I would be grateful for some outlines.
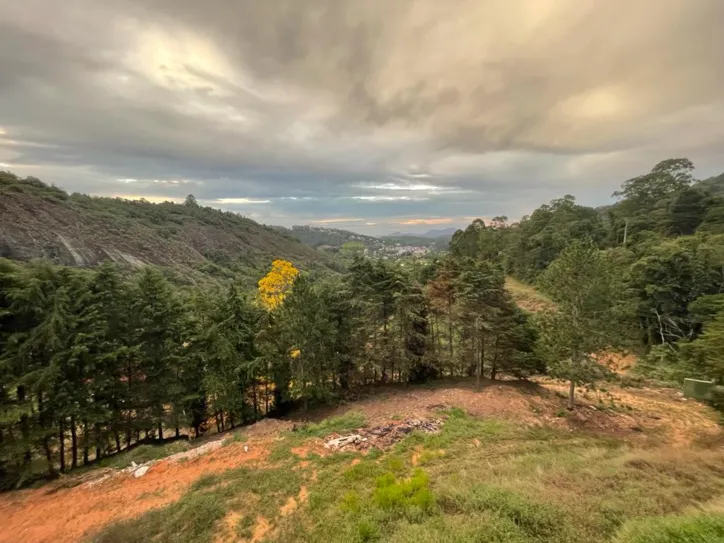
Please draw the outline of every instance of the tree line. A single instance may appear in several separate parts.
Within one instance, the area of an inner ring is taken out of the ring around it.
[[[149,266],[133,272],[108,263],[94,269],[63,267],[40,261],[25,263],[0,260],[0,480],[5,488],[88,464],[141,443],[152,443],[232,427],[293,409],[329,401],[349,390],[373,383],[416,382],[447,375],[495,378],[502,373],[523,377],[545,370],[534,349],[537,334],[527,315],[517,309],[504,287],[503,272],[488,263],[465,258],[444,260],[429,266],[411,268],[395,263],[356,258],[345,275],[302,274],[289,262],[277,260],[252,294],[233,281],[194,288],[171,283],[160,270]]]
[[[594,328],[606,331],[603,337],[593,343],[625,346],[643,354],[639,369],[662,380],[679,381],[686,376],[717,379],[724,377],[724,247],[724,176],[701,181],[694,179],[694,166],[687,158],[663,160],[649,172],[625,181],[614,195],[617,201],[613,205],[593,208],[577,204],[573,196],[568,195],[541,206],[531,214],[512,224],[504,217],[497,217],[486,223],[480,219],[456,233],[451,243],[451,252],[456,256],[483,260],[499,267],[506,274],[540,287],[566,309],[548,315],[548,320],[570,318],[574,311],[579,315],[606,315],[606,319],[597,317]],[[577,262],[595,262],[599,285],[606,285],[607,299],[592,291],[584,295],[594,307],[574,307],[585,303],[568,294],[569,287],[577,282],[571,280],[591,271],[589,263],[577,272],[574,264],[561,262],[563,256],[572,258],[571,248],[578,246]],[[569,331],[577,327],[569,323],[558,328]],[[558,337],[560,347],[573,338]],[[599,334],[584,334],[581,338],[592,340]],[[541,314],[537,320],[542,327],[545,320]],[[583,334],[586,325],[577,328]]]

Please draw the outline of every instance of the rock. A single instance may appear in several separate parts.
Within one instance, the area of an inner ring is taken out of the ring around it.
[[[330,440],[325,445],[326,448],[336,449],[340,449],[348,445],[362,443],[368,440],[362,436],[358,434],[352,434],[354,435],[344,436]]]
[[[248,453],[249,449],[249,447],[250,446],[246,445],[245,444],[243,448],[245,453]]]
[[[134,472],[134,476],[135,478],[139,478],[145,475],[150,468],[150,466],[142,466],[135,470]]]

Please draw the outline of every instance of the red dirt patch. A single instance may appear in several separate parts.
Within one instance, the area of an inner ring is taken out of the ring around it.
[[[319,456],[326,456],[329,451],[324,446],[324,442],[316,439],[315,440],[309,441],[300,446],[291,448],[291,452],[300,458],[304,459],[308,458],[311,454],[315,454]]]
[[[226,515],[221,524],[221,531],[214,537],[214,543],[233,543],[238,539],[236,535],[236,527],[239,521],[242,517],[241,513],[233,511]]]
[[[267,456],[269,441],[249,442],[250,450],[245,454],[242,444],[233,444],[184,463],[172,463],[166,460],[153,464],[145,476],[138,478],[128,475],[117,476],[90,486],[85,484],[71,488],[56,490],[47,487],[33,490],[23,490],[0,496],[0,516],[3,520],[0,543],[43,542],[63,543],[79,541],[110,523],[134,517],[148,510],[166,505],[177,500],[191,483],[204,474],[221,472],[244,464],[261,462]]]
[[[251,541],[254,542],[258,542],[264,539],[271,529],[271,526],[268,521],[261,515],[257,516],[256,523]]]

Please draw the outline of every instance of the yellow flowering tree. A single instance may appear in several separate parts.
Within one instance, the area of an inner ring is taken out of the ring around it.
[[[295,279],[300,271],[294,267],[292,263],[284,260],[275,260],[272,264],[272,269],[265,277],[260,280],[258,284],[259,298],[262,304],[267,310],[271,311],[277,308],[281,304],[293,285]]]

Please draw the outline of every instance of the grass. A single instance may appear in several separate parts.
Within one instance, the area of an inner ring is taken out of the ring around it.
[[[505,284],[506,288],[510,293],[518,306],[529,311],[535,311],[549,307],[554,305],[553,301],[534,287],[526,284],[511,277],[506,277]]]
[[[129,466],[133,462],[140,464],[153,460],[164,458],[171,455],[189,450],[194,447],[186,440],[179,440],[170,443],[159,445],[143,444],[121,453],[101,460],[95,467],[104,467],[123,468]]]
[[[365,424],[360,414],[351,413],[285,434],[268,465],[244,468],[199,478],[179,502],[107,529],[95,540],[104,543],[147,541],[212,541],[227,513],[240,514],[236,534],[248,539],[260,515],[273,526],[264,540],[271,542],[302,541],[356,542],[377,541],[406,542],[519,542],[694,543],[724,540],[724,516],[716,509],[701,510],[698,503],[724,503],[724,454],[716,450],[691,448],[674,451],[635,446],[617,439],[535,427],[531,428],[508,421],[476,419],[457,408],[441,412],[446,421],[438,434],[412,433],[388,451],[348,452],[320,456],[309,453],[304,464],[290,450],[306,441],[352,430]],[[303,486],[309,497],[291,513],[282,515],[282,507],[290,497],[299,497]]]
[[[315,424],[307,424],[297,430],[296,435],[307,438],[316,437],[324,437],[334,433],[342,433],[354,430],[365,426],[365,416],[357,412],[349,412],[343,415],[323,420],[322,422]]]
[[[94,541],[98,543],[144,543],[151,540],[160,543],[193,543],[208,540],[215,523],[223,517],[226,510],[223,502],[220,497],[210,493],[199,493],[193,492],[188,494],[175,503],[165,508],[152,511],[132,520],[116,524],[103,531]]]
[[[688,515],[680,515],[635,521],[631,521],[624,526],[616,539],[616,543],[707,543],[719,541],[724,541],[724,514],[708,513],[696,513]]]

